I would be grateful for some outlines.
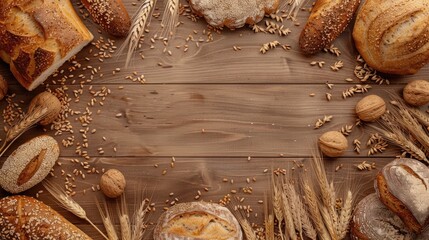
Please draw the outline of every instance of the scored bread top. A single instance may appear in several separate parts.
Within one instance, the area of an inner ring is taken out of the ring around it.
[[[209,24],[215,27],[221,27],[225,26],[232,29],[243,27],[246,24],[254,24],[262,20],[265,14],[269,14],[275,12],[279,5],[279,0],[233,0],[235,1],[227,0],[189,0],[190,4],[193,10],[199,15],[204,17]]]
[[[218,204],[201,202],[191,202],[178,204],[172,207],[161,216],[155,229],[154,234],[154,240],[165,240],[169,239],[180,240],[189,240],[193,239],[208,240],[240,240],[243,238],[239,223],[228,209]]]
[[[68,59],[79,51],[94,38],[92,35],[81,21],[75,12],[69,0],[4,0],[0,5],[0,56],[5,62],[9,63],[11,71],[17,80],[30,91],[40,84]]]

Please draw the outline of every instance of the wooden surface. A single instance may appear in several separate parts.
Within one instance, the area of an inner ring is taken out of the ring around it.
[[[257,203],[268,189],[271,169],[286,168],[287,175],[294,179],[297,175],[293,162],[308,162],[308,158],[314,151],[317,137],[328,130],[340,130],[342,126],[355,124],[354,105],[364,95],[358,94],[346,99],[342,99],[342,92],[360,82],[354,77],[353,70],[356,65],[357,52],[352,45],[351,27],[333,44],[343,52],[339,57],[328,53],[321,53],[311,57],[304,57],[299,51],[297,40],[308,13],[303,11],[299,13],[300,27],[286,20],[282,23],[293,32],[285,37],[261,33],[255,33],[247,27],[233,31],[225,30],[220,34],[213,33],[213,42],[204,42],[207,37],[202,31],[208,27],[202,18],[195,23],[181,15],[179,20],[183,23],[177,30],[175,39],[170,41],[168,48],[173,54],[162,53],[164,46],[161,41],[156,41],[152,50],[150,38],[159,26],[160,19],[153,18],[141,50],[145,59],[136,54],[129,69],[124,69],[124,55],[116,55],[102,63],[93,54],[97,51],[94,46],[87,46],[76,58],[83,66],[101,67],[92,82],[83,85],[83,93],[78,103],[73,95],[73,90],[81,89],[79,75],[90,76],[90,70],[81,68],[69,74],[67,65],[63,66],[64,73],[47,81],[49,88],[54,89],[60,86],[59,78],[69,76],[66,82],[71,99],[70,108],[83,111],[91,100],[90,89],[97,91],[103,87],[108,87],[111,91],[102,105],[88,106],[93,113],[89,131],[96,128],[96,133],[88,134],[88,162],[98,170],[116,168],[124,173],[128,182],[126,193],[130,211],[134,210],[136,195],[145,189],[145,193],[156,203],[157,211],[152,214],[150,221],[155,223],[168,199],[178,198],[180,202],[194,201],[197,191],[202,191],[202,201],[217,201],[233,190],[237,190],[239,196],[245,196],[244,204],[250,204],[259,217],[252,217],[252,222],[261,223],[263,218],[263,206]],[[328,174],[340,187],[349,183],[360,186],[360,197],[372,191],[372,180],[377,170],[360,172],[353,166],[364,161],[375,162],[380,168],[401,152],[391,145],[384,154],[367,157],[368,149],[365,145],[371,130],[367,127],[356,127],[348,138],[350,147],[342,158],[326,160]],[[91,192],[91,186],[97,186],[100,174],[89,174],[85,179],[77,178],[76,199],[88,213],[90,219],[100,226],[101,221],[94,203],[94,196],[102,197],[101,192]],[[377,94],[389,101],[389,94],[397,94],[410,79],[424,79],[429,73],[429,67],[425,67],[417,75],[404,77],[387,76],[391,82],[390,86],[371,83],[370,93]],[[9,94],[16,93],[14,100],[25,109],[30,99],[38,92],[44,90],[43,85],[34,92],[28,93],[15,82],[6,64],[0,63],[0,72],[10,83]],[[61,169],[70,172],[81,165],[71,163],[70,159],[84,160],[75,153],[76,146],[61,149],[60,166],[56,166],[54,181],[60,184],[65,181],[60,173]],[[38,197],[96,239],[102,239],[89,225],[61,209],[45,190]],[[25,134],[7,151],[6,156],[20,144],[34,136],[44,133],[54,136],[55,131],[35,127]],[[287,51],[279,47],[262,54],[258,51],[263,44],[274,40],[290,45],[292,49]],[[75,144],[83,141],[79,130],[84,128],[78,123],[77,115],[69,117],[75,133]],[[315,121],[326,115],[333,115],[333,120],[319,129],[314,129]],[[146,82],[143,84],[124,79],[133,73],[144,74]],[[355,139],[362,141],[362,154],[355,153],[351,143]],[[140,2],[135,7],[132,0],[123,0],[131,15],[136,11]],[[339,60],[344,61],[344,67],[336,73],[329,67]],[[97,28],[89,18],[85,23],[98,39]],[[44,187],[39,185],[24,193],[33,196]],[[253,195],[244,194],[239,190],[248,186],[254,187]],[[194,41],[185,42],[189,35],[204,40],[198,46]],[[323,61],[327,64],[322,68],[309,65],[313,61]],[[72,134],[65,133],[54,137],[60,142]],[[159,8],[154,13],[162,13],[163,1],[158,1]],[[326,93],[332,93],[332,101],[326,101]],[[152,239],[150,227],[144,239]],[[337,173],[333,170],[340,164],[344,165]],[[256,182],[247,183],[246,178],[254,178]],[[172,156],[176,159],[175,166],[171,168]],[[189,45],[187,53],[183,51],[185,43]],[[334,84],[333,89],[327,87],[326,82]],[[3,110],[7,104],[3,100],[0,105]],[[240,51],[234,51],[233,46],[242,47]],[[123,40],[117,39],[116,46],[120,46]],[[103,148],[105,154],[99,154],[98,148]],[[1,189],[0,196],[7,196],[6,192]],[[353,78],[354,82],[346,82],[345,78]],[[117,68],[121,68],[120,72],[111,73]],[[168,195],[174,191],[174,198]]]

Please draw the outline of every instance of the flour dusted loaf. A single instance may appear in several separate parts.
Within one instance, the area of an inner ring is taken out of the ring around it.
[[[51,208],[42,202],[30,197],[24,196],[16,195],[0,199],[0,239],[5,240],[28,240],[35,239],[70,240],[90,240],[91,238]]]
[[[413,159],[404,158],[395,160],[385,166],[378,174],[375,181],[375,188],[382,203],[395,214],[401,218],[408,229],[409,230],[415,233],[420,233],[429,223],[429,168],[422,163]]]
[[[225,26],[232,29],[243,27],[246,24],[254,24],[262,20],[265,14],[269,14],[275,12],[278,8],[279,4],[279,0],[203,0],[189,0],[190,5],[195,13],[204,17],[209,24],[215,27],[221,27]]]
[[[78,52],[93,39],[93,36],[85,26],[75,12],[69,0],[3,0],[0,5],[0,56],[4,61],[10,65],[10,69],[15,77],[27,90],[31,91],[39,85],[66,61]]]
[[[379,240],[383,239],[388,240],[410,240],[414,239],[414,235],[406,230],[404,224],[401,219],[388,209],[385,205],[381,203],[377,195],[373,193],[361,200],[357,205],[353,214],[350,232],[351,232],[351,239],[356,240]]]
[[[358,13],[353,31],[353,36],[357,49],[368,65],[377,70],[385,73],[402,75],[415,73],[425,65],[429,60],[429,1],[425,0],[366,0]]]
[[[57,141],[53,138],[46,135],[42,135],[34,138],[18,147],[7,159],[0,170],[0,184],[2,188],[11,193],[19,193],[32,187],[41,182],[48,174],[57,161],[59,154],[59,147]]]
[[[218,204],[202,202],[190,202],[175,205],[162,214],[154,231],[154,239],[157,240],[239,240],[243,239],[241,229],[239,223],[228,209]]]
[[[327,47],[344,31],[351,20],[360,3],[360,0],[317,0],[312,10],[308,20],[300,35],[299,44],[302,52],[307,55],[315,54]]]

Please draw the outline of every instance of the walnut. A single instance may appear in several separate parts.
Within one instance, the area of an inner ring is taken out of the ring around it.
[[[337,131],[329,131],[320,136],[319,141],[318,141],[320,149],[324,155],[328,156],[329,157],[337,157],[341,156],[348,147],[348,141],[345,136],[341,133]]]
[[[100,186],[101,190],[107,197],[114,198],[119,197],[124,191],[126,185],[126,181],[124,176],[119,170],[115,169],[110,169],[103,174],[100,180]]]
[[[355,109],[356,113],[361,120],[368,122],[373,122],[380,118],[386,111],[386,104],[384,100],[380,97],[376,95],[369,95],[360,100],[356,105]]]
[[[421,106],[426,105],[429,101],[429,82],[424,80],[415,80],[410,82],[405,86],[405,87],[403,91],[403,96],[405,101],[409,104],[415,106]]]
[[[1,100],[6,96],[8,89],[8,85],[6,80],[4,79],[2,75],[0,75],[0,100]]]

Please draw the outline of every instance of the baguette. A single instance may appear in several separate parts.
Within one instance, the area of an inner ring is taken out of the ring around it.
[[[105,31],[111,35],[119,37],[123,37],[127,36],[131,26],[131,20],[128,13],[121,0],[80,0],[84,6],[90,13],[95,23],[96,23]]]
[[[360,0],[317,0],[312,10],[309,18],[305,26],[300,35],[299,44],[302,51],[305,55],[311,55],[323,50],[323,48],[327,47],[344,31],[351,20],[360,3]]]
[[[38,0],[23,0],[17,1],[7,0],[0,3],[0,58],[4,61],[9,64],[11,72],[21,85],[30,91],[34,89],[41,84],[65,62],[78,52],[92,40],[93,36],[79,18],[69,0],[44,1]]]
[[[92,239],[74,225],[67,220],[54,210],[42,202],[30,197],[19,195],[15,195],[0,199],[0,239],[5,240],[16,240],[45,239],[68,240],[89,240]]]

